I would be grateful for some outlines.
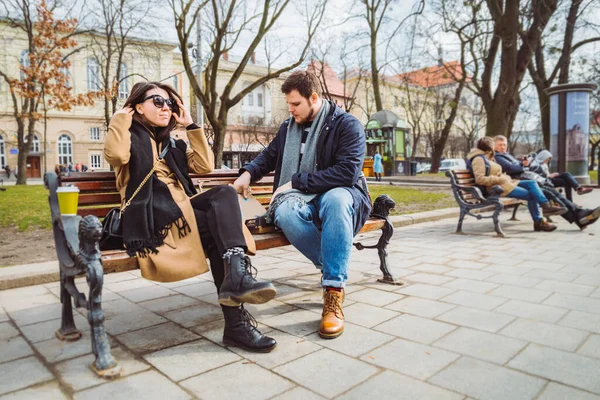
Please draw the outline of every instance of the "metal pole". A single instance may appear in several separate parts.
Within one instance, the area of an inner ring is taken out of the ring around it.
[[[197,57],[196,56],[197,70],[197,80],[201,91],[202,91],[202,80],[203,82],[202,73],[202,63],[201,40],[201,12],[202,11],[198,12],[196,21],[197,25],[196,51]],[[204,117],[203,108],[202,104],[200,100],[197,95],[197,111],[198,125],[203,128],[204,126]]]

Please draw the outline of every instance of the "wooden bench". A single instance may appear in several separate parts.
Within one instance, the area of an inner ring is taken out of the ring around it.
[[[498,237],[505,237],[499,222],[499,214],[505,208],[514,208],[512,216],[509,220],[513,221],[517,221],[516,214],[519,206],[524,203],[520,200],[512,198],[499,198],[503,190],[499,185],[495,186],[489,191],[488,196],[484,196],[482,192],[475,182],[473,174],[468,170],[451,170],[446,172],[446,176],[450,178],[452,190],[460,209],[460,214],[456,232],[458,234],[462,234],[462,224],[465,216],[469,215],[478,219],[487,218],[492,218],[494,223],[494,227]],[[480,214],[473,214],[470,210],[481,209],[487,209],[493,209],[493,214],[489,216],[484,216]]]
[[[71,297],[76,307],[88,308],[88,319],[91,326],[92,349],[96,359],[91,367],[100,377],[111,378],[120,374],[120,368],[110,352],[110,346],[103,326],[104,316],[101,305],[103,274],[139,269],[137,258],[128,256],[125,250],[100,251],[98,245],[101,234],[101,225],[99,219],[105,216],[111,208],[120,207],[120,196],[116,188],[115,176],[113,172],[68,173],[58,176],[54,173],[47,173],[44,177],[45,184],[49,191],[49,200],[51,211],[53,231],[60,268],[61,282],[61,300],[63,307],[61,328],[55,333],[60,340],[78,340],[82,335],[74,324]],[[396,204],[388,195],[381,195],[374,201],[372,214],[360,232],[363,233],[378,230],[383,231],[376,244],[368,246],[358,243],[353,243],[357,249],[376,248],[383,277],[377,281],[392,284],[403,284],[392,276],[387,265],[387,246],[393,234],[393,226],[387,217]],[[201,192],[217,186],[233,183],[238,176],[236,172],[218,170],[208,174],[191,174],[193,183]],[[56,193],[57,187],[71,185],[80,188],[77,216],[61,216]],[[281,232],[263,234],[253,234],[257,250],[266,249],[290,244]],[[252,184],[252,192],[263,205],[268,206],[272,194],[273,175],[271,174]],[[88,298],[77,290],[74,281],[74,277],[85,274],[90,288]]]

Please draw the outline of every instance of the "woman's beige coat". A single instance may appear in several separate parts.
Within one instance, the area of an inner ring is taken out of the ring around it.
[[[147,257],[138,257],[138,262],[143,277],[150,280],[162,282],[170,282],[186,279],[207,272],[208,266],[200,239],[192,206],[189,198],[176,178],[165,162],[159,164],[156,173],[158,178],[167,185],[174,200],[181,209],[191,228],[191,233],[180,239],[177,233],[177,227],[173,226],[164,241],[164,245],[158,248],[158,254],[151,254]],[[128,114],[119,113],[114,115],[110,123],[104,147],[104,156],[110,165],[114,167],[116,178],[116,186],[121,196],[122,204],[124,204],[127,185],[130,179],[129,166],[131,139],[131,135],[129,131],[133,118]],[[188,137],[191,147],[187,149],[187,159],[190,173],[207,173],[213,170],[214,160],[213,155],[202,129],[188,130]],[[243,226],[244,233],[249,253],[255,254],[255,244],[249,231]],[[153,138],[149,132],[154,159],[158,158],[159,151]]]
[[[466,159],[472,160],[471,164],[476,185],[485,186],[489,190],[496,185],[500,185],[504,191],[500,196],[505,197],[517,187],[519,181],[511,179],[507,174],[502,172],[502,167],[494,161],[492,153],[486,153],[479,149],[475,148],[470,151]],[[486,176],[486,172],[485,161],[478,155],[483,155],[489,160],[490,170],[489,176]]]

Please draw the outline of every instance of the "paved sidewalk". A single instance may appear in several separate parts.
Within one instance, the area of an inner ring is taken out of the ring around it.
[[[278,348],[270,354],[254,354],[221,345],[223,323],[210,274],[176,283],[158,284],[142,279],[135,271],[105,276],[104,306],[107,330],[112,340],[113,352],[123,367],[123,377],[107,382],[96,378],[87,366],[93,361],[84,309],[75,319],[84,336],[78,342],[64,343],[53,337],[61,322],[57,283],[0,291],[0,399],[9,399],[265,399],[313,399],[330,398],[359,399],[600,399],[600,222],[582,232],[558,218],[559,230],[553,233],[534,233],[528,214],[520,212],[521,222],[505,222],[511,213],[502,214],[506,240],[493,237],[491,221],[468,218],[463,227],[467,235],[454,235],[456,218],[398,228],[390,246],[389,260],[395,274],[408,282],[403,288],[374,283],[379,274],[376,253],[368,250],[354,252],[344,310],[347,320],[345,333],[339,339],[324,341],[316,334],[321,308],[319,273],[290,247],[262,251],[254,260],[261,278],[274,280],[279,290],[276,300],[261,306],[247,306],[260,323],[260,329],[278,339]],[[575,199],[580,203],[600,206],[600,190]]]

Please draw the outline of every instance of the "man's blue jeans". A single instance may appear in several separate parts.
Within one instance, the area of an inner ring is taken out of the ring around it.
[[[541,205],[549,202],[541,190],[537,182],[530,180],[522,180],[514,190],[509,193],[507,197],[515,198],[528,201],[528,208],[534,222],[539,222],[542,218],[538,205]]]
[[[347,279],[347,268],[349,264],[354,233],[353,228],[354,213],[352,196],[349,191],[343,188],[334,188],[316,197],[310,202],[303,205],[299,202],[291,199],[279,205],[275,212],[275,225],[281,229],[289,241],[318,268],[322,270],[323,274],[322,286],[344,287]]]

